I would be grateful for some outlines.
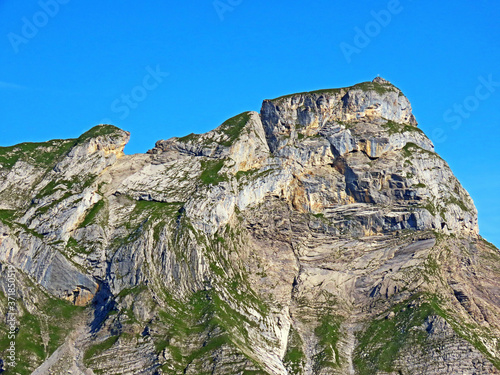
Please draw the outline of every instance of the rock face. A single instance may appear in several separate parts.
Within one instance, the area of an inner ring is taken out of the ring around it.
[[[97,126],[78,138],[0,148],[0,312],[7,314],[8,266],[15,266],[17,303],[17,368],[8,370],[24,374],[395,374],[496,374],[500,365],[500,251],[479,236],[474,203],[418,126],[407,98],[388,81],[378,78],[352,87],[297,94],[263,102],[261,113],[247,112],[234,117],[209,133],[159,141],[147,154],[123,155],[130,134],[110,125]],[[0,342],[0,359],[7,368],[7,342]],[[9,327],[4,323],[0,328],[5,335]]]

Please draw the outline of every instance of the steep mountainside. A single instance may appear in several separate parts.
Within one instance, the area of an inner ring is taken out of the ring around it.
[[[500,374],[500,251],[478,235],[477,212],[469,196],[417,124],[408,100],[398,88],[380,78],[351,87],[298,94],[264,101],[261,113],[245,112],[229,120],[211,132],[160,141],[147,154],[125,155],[123,151],[130,134],[110,125],[99,125],[76,139],[23,144],[0,148],[0,311],[4,317],[8,311],[8,266],[15,266],[17,302],[16,368],[8,368],[7,320],[1,324],[0,357],[7,374],[455,374]]]

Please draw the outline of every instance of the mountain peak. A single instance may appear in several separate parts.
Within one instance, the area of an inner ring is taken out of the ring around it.
[[[270,100],[265,100],[262,107],[265,112],[270,107],[280,108],[280,112],[288,112],[291,116],[290,120],[301,122],[317,122],[321,124],[333,121],[355,121],[365,118],[379,118],[400,123],[404,123],[416,126],[417,122],[412,113],[411,104],[402,91],[385,79],[378,77],[372,81],[362,82],[349,87],[333,89],[327,89],[291,94]]]
[[[383,78],[379,76],[378,76],[371,81],[374,83],[384,84],[388,84],[392,85],[392,83],[391,83],[387,80],[386,80]]]
[[[147,154],[122,155],[129,133],[108,125],[94,127],[76,140],[26,144],[0,149],[0,273],[4,277],[2,298],[5,302],[8,268],[16,269],[17,302],[25,324],[20,325],[16,343],[31,366],[18,373],[69,373],[76,368],[88,373],[125,374],[226,374],[253,373],[271,375],[409,373],[493,374],[500,359],[497,347],[500,334],[499,268],[500,252],[479,237],[475,204],[423,132],[416,127],[408,100],[392,84],[378,80],[340,89],[296,94],[273,101],[264,101],[261,112],[243,112],[209,132],[161,141]],[[132,361],[116,361],[116,357],[128,357]],[[7,333],[5,321],[0,330]]]

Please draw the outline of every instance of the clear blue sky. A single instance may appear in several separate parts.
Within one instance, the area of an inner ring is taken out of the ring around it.
[[[0,2],[0,146],[22,142],[75,137],[104,119],[132,133],[127,153],[146,152],[158,140],[212,129],[231,116],[247,110],[259,111],[262,100],[290,93],[350,85],[382,76],[401,88],[411,101],[421,128],[435,141],[438,152],[448,161],[456,175],[472,196],[479,210],[481,235],[500,246],[500,165],[498,156],[500,129],[500,80],[500,2],[493,0],[449,0],[439,1],[409,0],[336,2],[329,0],[317,0],[311,3],[255,0],[149,1],[144,4],[136,1],[4,0]]]

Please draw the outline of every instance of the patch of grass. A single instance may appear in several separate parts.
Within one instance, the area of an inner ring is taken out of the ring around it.
[[[500,274],[500,254],[499,250],[493,247],[494,248],[489,248],[491,252],[481,251],[480,256],[483,260],[483,264],[487,267]]]
[[[209,352],[227,344],[232,345],[232,340],[229,333],[236,329],[244,331],[243,324],[246,319],[235,311],[225,302],[221,300],[213,290],[195,292],[186,303],[182,303],[165,294],[168,308],[160,311],[159,316],[162,322],[169,327],[167,335],[156,339],[155,344],[157,350],[168,349],[172,356],[174,364],[177,369],[182,370],[189,364],[202,357]],[[193,335],[197,337],[201,335],[208,335],[202,346],[192,348],[188,352],[185,346],[179,347],[176,343],[188,341]],[[170,338],[175,338],[176,345],[172,345]]]
[[[27,351],[31,353],[36,355],[40,359],[44,359],[46,355],[44,347],[42,342],[41,331],[41,324],[39,318],[33,315],[29,314],[24,314],[19,320],[19,326],[20,328],[18,333],[16,336],[16,343],[23,351]]]
[[[81,135],[77,140],[77,143],[82,143],[87,141],[93,138],[98,138],[96,137],[105,136],[120,135],[124,132],[117,127],[112,125],[97,125]]]
[[[13,219],[15,215],[15,211],[13,210],[0,210],[0,221],[5,222],[11,222]]]
[[[247,123],[250,119],[250,112],[244,112],[225,121],[218,129],[225,134],[229,138],[224,141],[219,143],[222,145],[227,147],[232,145],[236,139],[237,140],[240,135],[242,130]]]
[[[205,284],[207,289],[198,291],[192,294],[188,300],[182,300],[171,292],[161,288],[159,295],[163,294],[164,306],[159,312],[160,322],[167,330],[156,336],[152,336],[158,351],[165,349],[174,359],[169,363],[181,374],[189,363],[191,371],[194,367],[198,370],[197,366],[200,360],[216,349],[225,346],[236,348],[241,347],[248,347],[251,343],[248,332],[248,327],[257,328],[259,323],[254,320],[248,312],[249,308],[257,311],[264,316],[269,313],[268,307],[252,291],[243,275],[234,273],[230,261],[221,258],[220,254],[235,245],[232,243],[239,240],[236,233],[230,232],[231,228],[227,226],[210,238],[204,237],[197,240],[205,251],[213,277],[210,281]],[[203,344],[197,347],[192,342],[200,343],[200,338],[203,338]]]
[[[187,143],[193,141],[197,140],[198,139],[200,135],[199,134],[191,133],[183,137],[178,138],[178,141]]]
[[[237,179],[238,180],[242,179],[244,177],[249,177],[254,175],[258,173],[259,169],[255,168],[256,169],[252,169],[244,171],[238,171],[235,176]]]
[[[69,183],[69,181],[65,181],[61,180],[62,181],[55,180],[51,180],[48,184],[44,186],[37,196],[38,197],[48,196],[53,194],[57,191],[66,189],[66,183]]]
[[[390,92],[397,92],[397,88],[391,84],[385,84],[374,82],[366,81],[368,82],[363,82],[355,85],[350,88],[351,89],[358,89],[364,91],[374,91],[381,95]]]
[[[329,94],[333,95],[341,93],[341,92],[346,89],[340,88],[334,88],[330,89],[323,89],[307,92],[303,92],[290,94],[278,97],[279,98],[272,99],[269,101],[274,102],[280,101],[286,99],[287,99],[298,96],[307,95],[314,95]]]
[[[134,206],[123,225],[128,230],[128,234],[124,237],[116,237],[113,241],[112,247],[117,248],[124,244],[132,242],[139,238],[141,234],[148,230],[152,230],[155,243],[159,243],[162,230],[164,226],[176,220],[179,216],[185,202],[164,202],[144,200],[134,200],[130,199],[130,204]]]
[[[498,344],[496,335],[492,334],[490,330],[478,324],[465,324],[461,319],[456,317],[453,311],[443,307],[442,302],[436,297],[434,297],[429,301],[436,314],[446,320],[451,326],[457,335],[468,342],[478,350],[498,369],[500,369],[500,361],[497,357],[493,357],[490,351],[485,344],[486,340],[491,344],[497,341],[497,348],[500,348],[500,344]]]
[[[482,237],[480,237],[480,241],[484,244],[491,249],[496,251],[497,252],[500,250],[492,243],[491,243]]]
[[[294,97],[298,96],[307,95],[314,95],[328,94],[332,95],[341,94],[346,91],[352,89],[359,89],[363,91],[375,91],[380,94],[383,94],[389,92],[400,92],[400,95],[403,95],[401,91],[396,87],[390,83],[386,84],[383,84],[375,82],[367,81],[349,87],[343,88],[322,89],[309,92],[294,93],[278,97],[269,101],[275,102]]]
[[[403,156],[406,158],[409,158],[413,156],[413,154],[417,152],[427,154],[434,157],[441,158],[439,155],[434,152],[429,151],[422,148],[414,143],[410,142],[408,142],[402,149]]]
[[[292,98],[296,96],[307,95],[314,95],[329,94],[333,95],[338,94],[342,92],[343,88],[339,88],[335,89],[326,89],[311,91],[307,91],[291,94],[281,96],[277,98],[269,100],[272,102],[277,102],[286,99]]]
[[[92,361],[93,358],[104,352],[109,349],[116,343],[119,338],[119,336],[112,336],[99,343],[95,344],[91,346],[85,351],[84,356],[83,358],[85,363],[87,364]]]
[[[416,126],[415,126],[408,124],[403,124],[402,131],[401,131],[402,133],[407,132],[417,132],[423,134],[424,134],[423,130],[422,130]]]
[[[413,187],[418,188],[426,188],[427,186],[423,183],[419,183],[414,185],[413,186]]]
[[[219,170],[220,171],[224,165],[225,160],[208,160],[206,161],[202,161],[201,164],[202,171],[200,177],[201,181],[205,184],[210,185],[208,184],[216,185],[219,183],[227,180],[227,176],[219,174]]]
[[[320,94],[325,92],[325,93],[331,90],[336,90],[334,89],[326,89],[324,90],[317,90],[309,92],[303,92],[288,94],[272,99],[268,99],[272,102],[276,102],[304,95],[315,94]]]
[[[65,324],[60,324],[60,322],[70,322],[74,317],[86,308],[73,305],[67,301],[56,299],[49,299],[42,309],[50,313],[51,318],[56,318],[53,320],[49,321],[49,334],[50,338],[49,342],[47,355],[51,355],[63,342],[68,332],[67,328],[65,328]]]
[[[83,221],[79,226],[79,228],[83,228],[90,224],[94,222],[97,215],[102,208],[104,208],[105,204],[104,200],[102,199],[92,206],[85,217]]]
[[[260,169],[255,168],[257,169],[253,169],[246,171],[241,171],[237,172],[235,177],[236,177],[238,181],[239,181],[243,179],[249,180],[250,178],[254,180],[260,178],[262,178],[272,173],[273,171],[272,169],[268,169],[261,171],[260,170]]]
[[[327,218],[325,217],[324,213],[313,213],[312,215],[317,218],[320,219],[324,220],[325,219]]]
[[[319,345],[323,348],[314,358],[315,368],[319,369],[327,367],[340,367],[340,359],[337,345],[340,337],[339,332],[343,318],[338,316],[328,315],[321,318],[321,324],[314,330],[315,334],[318,338]]]
[[[423,131],[419,128],[410,124],[406,123],[400,123],[390,120],[386,120],[386,123],[381,125],[384,128],[388,131],[390,135],[392,134],[408,132],[418,132],[423,134]]]
[[[48,204],[45,205],[37,208],[37,213],[39,214],[43,214],[47,213],[50,209],[54,208],[55,206],[73,195],[71,192],[66,192],[63,196],[58,199],[54,200]]]
[[[386,129],[390,135],[391,134],[400,133],[401,131],[401,124],[395,122],[390,120],[389,120],[384,124],[382,124],[382,127]]]
[[[51,298],[43,305],[43,310],[50,312],[50,315],[62,320],[69,320],[73,318],[77,313],[82,311],[85,309],[84,307],[76,306],[72,304],[67,301],[59,299]],[[55,320],[53,324],[58,324]]]
[[[338,94],[342,92],[343,88],[333,88],[331,89],[322,89],[309,92],[311,94],[329,94],[333,95]]]
[[[116,298],[123,298],[129,295],[138,295],[146,290],[148,288],[144,285],[138,285],[133,287],[122,289],[116,296]]]
[[[54,167],[61,158],[72,148],[75,143],[75,139],[71,139],[67,140],[52,140],[47,142],[35,143],[22,143],[17,145],[6,147],[0,147],[0,162],[1,168],[12,168],[18,160],[22,160],[37,167],[46,169]]]
[[[10,369],[7,373],[30,374],[41,362],[47,358],[62,344],[72,325],[72,322],[84,308],[75,306],[65,301],[52,298],[42,299],[42,301],[35,304],[35,313],[29,313],[18,301],[18,308],[23,309],[23,314],[18,314],[18,331],[15,338],[18,362],[16,367]],[[2,331],[2,337],[0,340],[0,356],[5,358],[4,354],[9,344],[10,340],[3,332],[5,327],[0,324],[0,331]],[[47,342],[43,337],[44,334],[48,336]],[[46,317],[51,317],[47,321]],[[44,295],[41,291],[40,296]]]
[[[381,125],[389,134],[389,135],[407,132],[419,132],[423,134],[423,131],[417,127],[409,124],[399,123],[396,122],[388,119],[386,123]]]
[[[436,207],[435,206],[432,202],[428,202],[422,207],[424,208],[431,213],[432,216],[435,216],[437,211]]]
[[[428,334],[425,328],[425,321],[430,316],[439,316],[449,323],[458,336],[467,341],[480,351],[499,369],[500,361],[492,357],[484,343],[484,338],[495,340],[483,327],[466,324],[453,316],[453,312],[442,307],[442,301],[434,295],[417,294],[408,300],[393,307],[390,311],[396,313],[392,319],[381,318],[373,320],[368,324],[367,329],[358,335],[358,345],[354,354],[354,363],[360,375],[365,375],[381,372],[396,372],[395,362],[402,348],[410,348],[414,350],[427,350],[429,344],[427,340]],[[430,264],[432,270],[438,266]]]
[[[93,251],[90,249],[88,249],[78,243],[77,240],[72,237],[70,237],[67,242],[66,247],[67,249],[80,254],[89,254]]]
[[[416,149],[414,148],[419,148],[416,144],[412,143],[408,143],[403,147],[402,151],[405,158],[410,158],[413,154],[413,153]]]
[[[407,301],[393,307],[392,310],[396,315],[391,319],[382,318],[373,320],[368,326],[367,329],[358,336],[359,344],[354,354],[354,363],[360,375],[370,375],[380,371],[387,372],[395,371],[394,363],[397,358],[400,351],[405,345],[421,345],[425,342],[427,335],[426,330],[412,329],[414,327],[418,327],[424,324],[426,318],[436,313],[433,307],[430,303],[426,302],[412,308],[406,306],[411,301]]]
[[[283,360],[284,365],[291,374],[300,374],[303,372],[303,368],[305,364],[306,357],[304,353],[302,348],[303,344],[302,340],[299,334],[291,327],[288,340],[287,350]]]
[[[424,265],[425,265],[425,268],[428,274],[434,276],[438,276],[440,271],[440,267],[438,262],[433,256],[429,255]]]
[[[149,219],[160,219],[165,218],[166,215],[172,215],[180,209],[184,204],[184,202],[164,202],[144,200],[139,200],[134,202],[135,206],[130,216],[133,218],[139,216],[143,213],[147,213]]]
[[[441,207],[435,205],[433,202],[429,201],[422,206],[421,207],[426,209],[432,216],[436,216],[438,213],[444,221],[445,219],[445,213],[441,208]]]
[[[465,204],[462,200],[460,200],[454,196],[452,196],[447,199],[446,204],[454,204],[458,206],[462,211],[466,212],[470,212],[470,210]]]
[[[45,186],[41,190],[37,195],[36,198],[41,198],[53,195],[55,193],[60,190],[66,191],[69,197],[72,192],[79,192],[92,185],[96,178],[96,176],[91,175],[84,178],[78,175],[71,180],[52,180]],[[65,198],[61,198],[60,201]]]
[[[15,224],[15,225],[21,228],[27,233],[31,235],[40,239],[44,239],[44,235],[41,234],[32,229],[29,228],[26,224],[16,223]]]

